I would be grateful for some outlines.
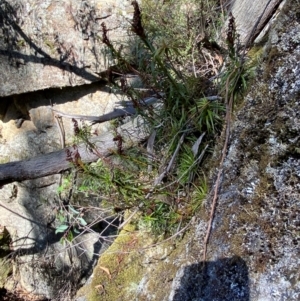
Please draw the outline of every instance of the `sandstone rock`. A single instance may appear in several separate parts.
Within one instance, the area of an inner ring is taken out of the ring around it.
[[[0,150],[2,163],[9,159],[9,161],[21,160],[62,148],[60,138],[60,132],[55,119],[54,115],[49,107],[52,103],[54,108],[60,111],[71,114],[83,115],[100,116],[106,113],[113,111],[117,104],[123,101],[123,96],[110,93],[109,89],[99,82],[91,85],[86,85],[79,87],[47,90],[34,93],[23,94],[19,96],[10,97],[2,119],[0,122],[1,132],[1,141]],[[66,145],[71,145],[74,140],[74,127],[71,118],[61,118],[62,123],[65,134],[65,141]],[[93,126],[90,131],[93,136],[101,134],[109,128],[109,123],[98,124]],[[24,120],[19,129],[16,125],[16,122],[21,116]],[[83,123],[78,119],[79,125]]]
[[[92,266],[97,258],[97,254],[101,253],[101,249],[106,248],[106,244],[101,242],[99,233],[87,233],[77,238],[71,244],[61,244],[59,241],[62,235],[54,234],[55,220],[59,207],[60,202],[53,192],[56,189],[59,182],[59,176],[52,176],[32,181],[28,181],[4,186],[1,191],[2,195],[0,206],[1,225],[6,225],[9,232],[12,238],[12,249],[15,256],[13,279],[18,282],[14,284],[29,292],[34,292],[35,295],[52,299],[60,298],[69,294],[74,284],[79,282],[83,276],[88,274]]]

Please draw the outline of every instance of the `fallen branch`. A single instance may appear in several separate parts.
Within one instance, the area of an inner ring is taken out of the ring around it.
[[[225,123],[226,121],[225,128],[225,140],[223,146],[219,169],[216,182],[214,189],[214,195],[211,207],[210,216],[206,233],[203,244],[204,245],[203,258],[204,265],[206,261],[207,249],[211,232],[212,225],[216,209],[220,184],[221,175],[223,172],[223,166],[227,151],[229,141],[230,131],[231,117],[232,111],[234,94],[229,92],[229,87],[231,78],[234,74],[235,70],[233,70],[226,80],[226,86],[225,84],[226,91],[225,98],[226,110]]]
[[[61,112],[61,111],[55,109],[51,106],[50,108],[57,116],[64,117],[72,119],[76,119],[85,120],[90,122],[93,124],[97,123],[101,123],[115,119],[119,117],[121,117],[133,115],[137,112],[137,110],[133,105],[132,103],[128,104],[124,103],[127,105],[123,108],[117,108],[110,112],[101,116],[95,116],[79,115]],[[140,102],[140,105],[142,109],[144,106],[148,106],[157,102],[158,98],[154,97],[149,97]]]
[[[89,163],[98,160],[99,158],[107,156],[118,151],[118,142],[114,140],[116,132],[107,132],[99,136],[90,139],[89,144],[93,146],[93,149],[84,143],[57,151],[42,155],[26,160],[12,162],[0,165],[0,186],[15,181],[21,181],[38,178],[50,175],[57,174],[69,169],[79,161],[83,163]],[[149,135],[146,121],[141,117],[136,117],[131,121],[117,128],[117,132],[122,138],[122,148],[127,149],[146,139]]]

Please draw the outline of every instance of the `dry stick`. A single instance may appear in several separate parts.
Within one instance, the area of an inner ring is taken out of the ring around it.
[[[226,81],[226,96],[225,102],[227,107],[226,110],[226,136],[222,152],[222,156],[221,160],[215,188],[214,192],[214,196],[211,208],[209,223],[204,241],[204,245],[203,262],[207,261],[206,260],[207,247],[211,230],[213,220],[217,202],[220,179],[223,169],[223,162],[224,162],[227,149],[230,132],[230,124],[232,107],[233,99],[233,94],[231,93],[229,102],[228,103],[229,87],[229,80],[236,70],[233,70],[231,74],[228,77]],[[269,0],[260,16],[254,26],[244,48],[244,55],[246,49],[250,44],[253,37],[254,33],[258,26],[268,6],[272,0]],[[280,2],[280,0],[277,1]]]
[[[149,154],[148,165],[148,173],[151,173],[152,171],[153,166],[152,166],[154,154],[153,153],[154,147],[154,143],[156,136],[156,130],[153,130],[153,131],[149,137],[147,143],[147,153]]]
[[[70,169],[74,164],[76,157],[80,156],[81,160],[78,160],[78,164],[84,165],[80,163],[90,163],[96,161],[100,158],[104,159],[119,149],[115,139],[115,132],[108,131],[96,137],[92,137],[89,142],[93,149],[91,149],[84,143],[83,143],[60,150],[44,154],[28,159],[21,161],[17,161],[0,164],[0,186],[16,181],[21,181],[40,178],[45,176],[57,174]],[[149,136],[146,119],[138,116],[131,121],[117,128],[118,133],[122,136],[123,140],[122,148],[126,149],[130,148],[144,140]]]
[[[210,213],[210,217],[206,234],[204,241],[203,261],[205,264],[206,260],[207,246],[208,244],[211,231],[212,224],[214,216],[217,203],[219,186],[220,184],[220,178],[223,171],[223,165],[225,158],[228,145],[229,138],[230,132],[230,125],[232,108],[233,100],[233,93],[231,93],[230,98],[228,103],[229,86],[229,82],[232,75],[234,74],[235,70],[233,70],[231,74],[228,77],[226,81],[226,93],[225,97],[226,109],[226,135],[223,147],[219,170],[218,174],[214,191],[214,195]]]
[[[176,158],[179,152],[181,146],[184,140],[186,133],[183,133],[180,139],[173,155],[167,167],[154,181],[154,188],[161,183],[161,182],[165,176],[169,173],[171,169],[174,164]]]
[[[59,114],[55,113],[55,109],[54,111],[53,106],[51,99],[50,102],[50,109],[52,110],[52,114],[54,118],[55,122],[59,132],[60,140],[62,148],[63,150],[65,147],[65,134],[63,125],[61,120],[61,116]]]
[[[195,48],[196,47],[198,43],[198,39],[201,35],[201,33],[197,35],[194,41],[192,48],[192,60],[193,72],[196,79],[197,77],[197,75],[195,65],[195,60],[194,56]]]
[[[61,117],[57,115],[57,114],[53,112],[55,111],[52,111],[54,116],[57,127],[59,132],[61,145],[62,149],[66,148],[65,147],[65,133],[63,125],[61,121]]]
[[[255,35],[256,30],[257,32],[258,27],[269,5],[272,1],[273,0],[269,0],[265,7],[263,11],[257,20],[252,29],[248,39],[247,40],[244,47],[244,53],[242,54],[245,54],[246,49],[249,47]],[[277,0],[273,3],[276,3],[276,5],[273,5],[276,7],[277,4],[283,1],[281,0]]]
[[[66,148],[65,147],[65,133],[61,118],[61,116],[58,116],[52,109],[52,113],[54,117],[57,128],[58,128],[60,139],[62,149]],[[60,188],[62,185],[62,180],[63,176],[61,172],[60,174],[59,177],[59,182],[58,184]],[[58,193],[59,197],[59,198],[62,202],[62,198],[60,190]],[[52,102],[51,104],[51,109],[52,107]]]
[[[49,108],[56,114],[54,115],[59,116],[74,119],[72,118],[84,120],[91,122],[92,122],[92,124],[105,122],[114,119],[128,115],[132,115],[136,114],[137,111],[133,104],[129,103],[126,107],[122,108],[116,108],[111,112],[105,114],[101,116],[91,116],[72,114],[62,112],[51,107]],[[159,98],[155,97],[148,97],[142,101],[141,105],[149,106],[153,104],[159,100]],[[162,96],[163,94],[159,95]]]
[[[183,133],[178,144],[176,149],[167,167],[154,181],[153,187],[151,192],[148,193],[145,197],[145,199],[149,199],[156,186],[158,186],[161,182],[167,173],[169,172],[173,165],[178,154],[180,147],[182,144],[184,140],[186,133]],[[130,215],[118,228],[119,230],[121,229],[131,221],[131,220],[143,206],[143,203],[141,203]]]
[[[223,169],[223,164],[225,159],[228,143],[230,131],[230,127],[231,115],[233,99],[233,94],[231,93],[229,102],[228,104],[229,85],[229,81],[232,75],[234,74],[235,70],[233,70],[228,77],[226,81],[226,89],[225,102],[227,107],[226,110],[226,136],[222,152],[222,158],[221,158],[219,170],[215,188],[213,201],[211,207],[210,216],[206,233],[204,240],[203,262],[205,263],[206,260],[207,246],[211,230],[212,223],[213,221],[217,203],[219,187],[220,185],[220,180]],[[249,37],[244,48],[244,55],[246,49],[249,45],[256,29],[268,6],[272,2],[269,0],[259,18],[255,24]]]

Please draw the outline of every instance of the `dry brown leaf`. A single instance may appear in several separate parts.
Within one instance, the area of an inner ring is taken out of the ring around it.
[[[223,57],[221,55],[215,54],[215,58],[219,63],[221,66],[223,63]]]
[[[101,294],[104,292],[104,286],[100,284],[98,285],[96,285],[95,288],[98,293]]]
[[[111,279],[111,275],[109,269],[105,267],[101,266],[98,267],[101,269],[108,275],[109,279]]]

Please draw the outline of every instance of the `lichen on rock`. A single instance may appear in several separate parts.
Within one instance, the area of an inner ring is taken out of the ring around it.
[[[224,175],[209,253],[211,258],[237,255],[244,259],[249,270],[251,300],[298,300],[300,295],[300,281],[295,275],[299,274],[299,247],[300,241],[299,230],[299,201],[300,197],[299,156],[299,134],[300,128],[299,101],[300,89],[298,71],[298,60],[300,53],[300,42],[299,37],[300,25],[296,17],[295,8],[296,4],[291,2],[284,8],[284,12],[278,19],[277,25],[271,30],[265,50],[265,57],[258,69],[256,77],[244,100],[244,105],[236,114],[231,137],[231,143],[225,165]]]

